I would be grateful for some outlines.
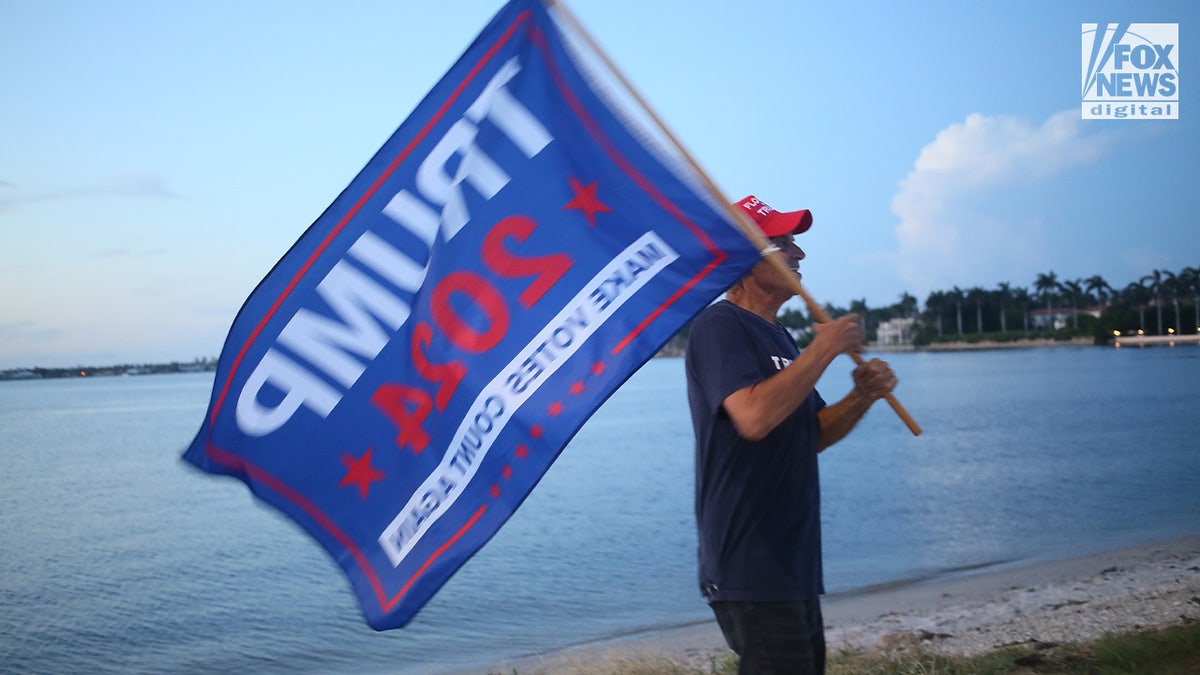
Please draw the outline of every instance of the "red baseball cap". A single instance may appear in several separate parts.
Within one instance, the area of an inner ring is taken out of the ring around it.
[[[765,236],[769,238],[778,236],[799,234],[805,232],[812,226],[813,220],[811,212],[806,209],[789,212],[782,212],[774,209],[751,194],[734,205],[744,209]]]

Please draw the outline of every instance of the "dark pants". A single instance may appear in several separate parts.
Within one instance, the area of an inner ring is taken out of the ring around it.
[[[739,657],[739,674],[744,675],[824,675],[826,652],[823,621],[819,597],[808,600],[793,602],[712,602],[711,606],[728,645]]]

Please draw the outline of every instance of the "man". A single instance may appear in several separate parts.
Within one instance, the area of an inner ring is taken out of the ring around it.
[[[825,643],[819,596],[824,592],[821,559],[820,499],[817,454],[846,436],[874,402],[893,390],[898,380],[886,362],[874,359],[853,370],[854,388],[843,400],[828,406],[814,388],[822,374],[838,355],[861,350],[865,334],[857,316],[848,316],[816,327],[815,338],[802,355],[788,332],[775,318],[781,306],[798,292],[798,264],[806,256],[793,239],[813,224],[810,211],[778,212],[751,195],[738,203],[786,260],[792,279],[765,258],[727,291],[725,299],[703,310],[693,322],[686,357],[688,392],[696,443],[696,509],[699,537],[699,582],[729,645],[740,656],[740,673],[820,674],[825,670]]]

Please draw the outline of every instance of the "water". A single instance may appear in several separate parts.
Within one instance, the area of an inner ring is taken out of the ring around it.
[[[590,420],[513,519],[405,629],[378,634],[363,624],[340,569],[295,526],[255,502],[239,482],[198,474],[177,458],[202,421],[212,374],[0,382],[0,672],[188,672],[439,673],[629,632],[709,619],[694,585],[691,443],[681,359],[649,363]],[[883,403],[870,413],[853,435],[822,456],[827,586],[834,593],[900,580],[951,575],[958,570],[1068,557],[1200,532],[1200,388],[1200,348],[1061,348],[1006,351],[887,355],[903,379],[898,397],[926,431],[916,439]],[[820,385],[830,401],[849,389],[850,360],[840,359]]]

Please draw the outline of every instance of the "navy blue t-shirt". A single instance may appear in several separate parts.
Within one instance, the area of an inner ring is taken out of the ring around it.
[[[751,442],[739,436],[721,403],[732,393],[770,377],[797,358],[800,351],[784,327],[723,300],[703,310],[693,322],[686,357],[688,393],[696,441],[696,513],[699,537],[699,579],[704,596],[713,601],[793,601],[811,598],[824,593],[821,557],[820,496],[817,459],[819,428],[817,413],[826,404],[815,389],[796,411],[760,441]]]

